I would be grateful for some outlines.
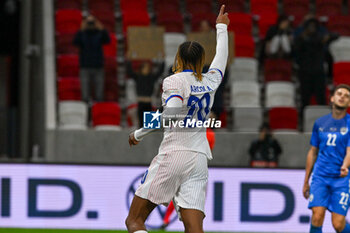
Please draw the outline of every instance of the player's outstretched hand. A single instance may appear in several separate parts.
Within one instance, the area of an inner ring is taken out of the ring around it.
[[[304,183],[303,190],[303,197],[304,195],[305,199],[308,199],[309,198],[309,194],[310,188],[309,183]]]
[[[347,167],[343,166],[341,167],[340,176],[342,177],[346,177],[347,176],[349,171]]]
[[[134,145],[136,145],[140,142],[136,140],[134,134],[134,132],[133,132],[129,134],[129,143],[130,147]]]
[[[228,17],[228,13],[226,13],[224,12],[225,8],[225,5],[222,5],[220,9],[219,15],[218,16],[216,20],[216,22],[217,24],[222,23],[228,25],[229,25],[230,21]]]

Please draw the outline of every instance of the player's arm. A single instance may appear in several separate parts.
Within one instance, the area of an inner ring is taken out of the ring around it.
[[[303,194],[306,199],[309,197],[309,190],[310,186],[309,185],[309,181],[313,168],[314,165],[316,161],[318,153],[318,148],[314,146],[311,146],[308,152],[306,161],[305,174],[303,190]]]
[[[346,154],[345,158],[344,159],[343,163],[341,167],[340,176],[343,177],[347,176],[348,174],[349,169],[348,171],[348,169],[350,165],[350,147],[347,147]]]
[[[224,13],[225,6],[223,5],[222,5],[218,16],[216,21],[217,37],[216,54],[210,66],[209,70],[218,70],[220,73],[223,78],[227,62],[228,54],[228,39],[227,26],[229,25],[230,21],[228,17],[228,13]]]

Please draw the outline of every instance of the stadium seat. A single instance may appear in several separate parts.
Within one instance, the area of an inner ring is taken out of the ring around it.
[[[283,106],[284,107],[295,107],[295,87],[293,83],[289,82],[278,81],[274,81],[272,82],[268,82],[266,85],[266,93],[265,98],[266,96],[265,106],[268,108],[279,107]]]
[[[60,34],[69,33],[75,33],[80,29],[82,20],[82,16],[81,11],[77,10],[67,9],[63,9],[61,10],[57,10],[55,15],[55,19],[56,23],[55,24],[56,28],[56,32]]]
[[[114,80],[110,79],[106,79],[105,82],[105,88],[104,93],[105,101],[117,102],[118,101],[119,93],[119,87],[117,79],[115,78]]]
[[[234,108],[233,111],[234,130],[236,131],[243,132],[258,132],[259,128],[261,125],[263,121],[263,109],[260,107],[255,107],[251,108]]]
[[[266,34],[268,30],[271,26],[276,24],[277,23],[278,15],[275,13],[269,13],[267,14],[260,14],[259,16],[258,25],[259,31],[259,35],[261,39],[265,38]]]
[[[231,88],[231,97],[230,106],[233,107],[259,107],[260,105],[260,90],[259,85],[257,81],[236,81],[238,82],[233,82]]]
[[[134,11],[136,9],[140,11],[141,11],[147,12],[147,0],[120,0],[120,4],[122,12],[124,13],[126,11]]]
[[[58,77],[78,77],[79,75],[79,60],[78,55],[59,55],[57,58],[57,69]]]
[[[186,37],[184,34],[180,33],[165,33],[164,35],[164,39],[165,57],[165,61],[166,69],[170,66],[172,66],[174,62],[174,59],[176,55],[179,45],[186,41]]]
[[[283,0],[283,5],[284,13],[285,15],[300,16],[304,16],[309,13],[309,9],[310,1],[308,0]]]
[[[118,103],[114,102],[103,102],[99,103],[95,103],[92,107],[92,118],[93,126],[97,129],[112,129],[119,130],[121,129],[120,125],[121,117],[121,109]]]
[[[350,85],[350,62],[338,62],[333,64],[333,84],[335,85],[342,84],[342,83]]]
[[[288,60],[282,59],[265,59],[264,70],[264,78],[265,82],[274,81],[291,81],[292,71],[292,62]]]
[[[316,5],[315,3],[316,8],[316,12],[318,16],[324,16],[341,15],[342,13],[342,0],[316,0]]]
[[[245,0],[233,0],[235,1],[229,0],[219,0],[219,6],[224,5],[225,5],[225,11],[230,12],[245,12]]]
[[[350,37],[340,37],[339,39],[331,43],[329,47],[330,49],[330,53],[332,54],[335,64],[336,62],[349,61],[350,63]]]
[[[303,115],[303,131],[306,132],[312,132],[313,127],[315,120],[316,120],[320,117],[325,115],[331,112],[331,110],[330,106],[324,105],[316,105],[312,106],[307,106],[304,108]]]
[[[294,131],[298,129],[298,113],[296,109],[295,108],[287,107],[276,107],[269,110],[269,125],[272,131],[273,130],[290,130]]]
[[[191,17],[191,28],[193,32],[199,31],[200,27],[200,25],[201,21],[205,20],[208,21],[212,28],[214,29],[216,24],[216,15],[212,13],[193,13]]]
[[[240,81],[257,81],[258,77],[258,61],[254,58],[236,58],[232,64],[231,62],[229,76],[231,82]]]
[[[165,12],[180,12],[180,5],[179,0],[155,0],[153,1],[154,7],[154,9],[156,13]]]
[[[250,14],[240,13],[230,13],[229,15],[230,23],[228,27],[229,32],[230,31],[232,31],[236,34],[234,35],[245,35],[252,36],[252,32],[253,24],[252,17]]]
[[[106,80],[112,80],[116,79],[117,75],[117,64],[116,57],[110,56],[105,56],[104,59],[104,66],[105,76]]]
[[[330,31],[338,33],[343,36],[350,36],[350,16],[338,15],[334,15],[336,16],[329,16],[328,18],[328,22],[327,27]]]
[[[115,32],[116,23],[114,13],[114,11],[108,10],[92,10],[91,13],[93,15],[101,22],[108,32]]]
[[[59,101],[72,100],[81,100],[81,94],[80,81],[79,77],[66,77],[64,78],[58,78],[58,99]]]
[[[108,10],[114,12],[115,8],[114,0],[88,0],[88,8],[91,10],[104,11]]]
[[[57,33],[55,37],[56,37],[56,53],[59,54],[78,54],[79,50],[78,47],[73,45],[73,38],[74,40],[75,33]]]
[[[157,25],[166,27],[165,28],[165,31],[168,32],[174,32],[183,33],[184,29],[184,25],[182,13],[175,11],[172,12],[161,12],[158,14],[157,15]]]
[[[86,129],[87,127],[88,113],[88,108],[86,103],[79,101],[62,101],[58,103],[58,108],[59,128],[62,129]]]
[[[191,14],[196,13],[212,13],[212,0],[186,0],[186,6],[187,12]]]
[[[149,15],[147,11],[134,10],[132,11],[124,11],[122,16],[123,24],[123,32],[126,33],[129,26],[149,26],[150,24],[150,19]]]
[[[110,33],[110,43],[103,46],[104,56],[107,56],[116,57],[117,53],[117,39],[115,34],[114,33]]]
[[[56,9],[74,9],[81,10],[82,6],[82,0],[56,0]]]
[[[251,13],[255,15],[266,14],[270,14],[270,13],[274,14],[278,14],[277,7],[278,0],[252,0],[250,1],[251,7]]]
[[[235,53],[236,57],[249,57],[253,58],[255,55],[255,44],[252,36],[238,35],[234,37]]]

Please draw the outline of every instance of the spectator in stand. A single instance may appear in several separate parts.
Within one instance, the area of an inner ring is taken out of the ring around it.
[[[82,23],[81,28],[76,34],[72,43],[80,48],[80,76],[81,86],[82,100],[88,103],[91,97],[90,94],[91,86],[92,82],[94,87],[95,101],[104,101],[104,64],[103,45],[110,43],[110,38],[108,32],[104,28],[100,21],[93,16],[89,15],[84,19]]]
[[[276,25],[271,26],[268,31],[265,38],[265,52],[267,57],[276,58],[285,58],[287,59],[291,57],[292,47],[292,29],[291,24],[287,16],[283,15],[281,15],[278,19]]]
[[[138,72],[134,72],[132,67],[131,62],[127,62],[127,75],[134,79],[136,83],[136,89],[138,105],[138,115],[139,123],[140,127],[143,127],[143,112],[148,111],[152,111],[152,99],[151,99],[154,89],[155,84],[164,72],[164,68],[165,64],[163,60],[157,64],[154,65],[154,70],[149,62],[143,62],[140,66]]]
[[[278,167],[278,161],[279,157],[282,152],[281,146],[277,140],[273,136],[268,125],[263,123],[259,131],[259,138],[251,143],[249,151],[250,157],[250,163],[251,167]]]
[[[294,53],[295,57],[295,61],[298,66],[298,76],[300,84],[302,106],[301,113],[305,106],[309,104],[312,95],[316,95],[316,100],[319,105],[326,105],[326,99],[325,93],[326,87],[326,73],[324,67],[329,42],[337,38],[337,35],[330,34],[325,28],[321,27],[318,20],[312,17],[305,21],[302,27],[297,29],[298,30],[297,37],[295,40],[295,49]]]

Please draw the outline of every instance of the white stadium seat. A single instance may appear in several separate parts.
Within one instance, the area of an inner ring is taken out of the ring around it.
[[[252,58],[236,58],[232,64],[230,66],[230,70],[229,74],[231,82],[231,83],[235,81],[248,81],[246,80],[256,81],[258,77],[258,62],[256,59]]]
[[[335,41],[330,44],[330,51],[334,59],[334,62],[349,61],[350,61],[350,37],[346,37],[344,36]]]
[[[81,101],[63,101],[59,102],[59,128],[62,129],[86,129],[87,127],[88,113],[88,109],[87,104]]]
[[[271,81],[273,82],[268,82],[266,85],[266,100],[265,105],[267,108],[278,107],[294,107],[296,106],[295,101],[295,87],[293,83],[284,81]]]
[[[260,127],[263,120],[263,111],[261,107],[256,107],[252,108],[234,108],[233,112],[234,128],[235,131],[244,132],[258,132],[259,128]]]
[[[233,107],[259,107],[260,105],[260,90],[258,82],[254,81],[236,81],[238,82],[233,82],[231,88],[231,97],[230,106]]]
[[[324,105],[310,105],[312,106],[307,106],[304,108],[303,115],[303,126],[304,132],[312,132],[313,127],[315,120],[319,119],[318,118],[330,113],[331,111],[331,110],[330,106]]]
[[[168,68],[173,65],[174,61],[179,45],[186,41],[186,37],[185,34],[181,33],[166,33],[164,34],[164,38],[165,58],[166,72]]]

